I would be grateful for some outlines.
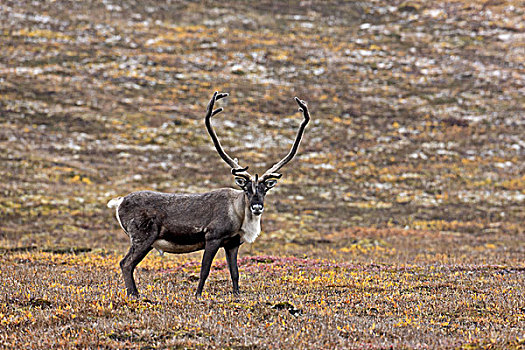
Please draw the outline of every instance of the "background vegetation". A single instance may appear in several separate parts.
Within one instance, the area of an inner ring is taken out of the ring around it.
[[[523,1],[285,1],[226,1],[202,2],[159,0],[43,1],[6,0],[0,4],[0,242],[0,344],[7,348],[177,348],[226,347],[239,349],[296,348],[523,348],[525,343],[525,236],[524,232],[525,16]],[[283,180],[267,199],[262,235],[254,244],[241,247],[241,298],[233,298],[222,255],[217,259],[202,300],[193,299],[201,253],[179,256],[148,256],[136,272],[143,300],[126,299],[118,265],[129,243],[106,204],[113,197],[142,189],[199,193],[233,184],[229,169],[216,154],[202,123],[206,104],[214,90],[231,93],[215,123],[226,150],[260,173],[285,154],[301,119],[292,97],[308,100],[313,118],[296,160],[283,170]]]

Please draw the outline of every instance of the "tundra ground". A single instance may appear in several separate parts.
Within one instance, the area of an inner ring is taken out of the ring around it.
[[[525,344],[525,210],[525,148],[524,5],[518,1],[258,1],[191,2],[187,1],[34,1],[10,0],[0,3],[0,233],[0,345],[5,348],[260,348],[523,348]],[[259,174],[286,154],[301,118],[293,99],[294,95],[308,101],[312,116],[297,158],[283,170],[283,178],[267,197],[261,238],[240,250],[241,297],[233,298],[223,255],[217,258],[201,299],[193,298],[201,254],[159,257],[152,252],[139,267],[136,275],[143,299],[131,300],[125,296],[118,264],[129,243],[106,204],[110,198],[143,189],[189,193],[234,185],[229,170],[215,152],[203,124],[206,103],[215,90],[231,93],[213,123],[226,150]]]

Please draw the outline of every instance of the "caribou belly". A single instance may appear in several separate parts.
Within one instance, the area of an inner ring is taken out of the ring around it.
[[[193,252],[199,250],[204,249],[205,244],[204,242],[193,244],[184,245],[178,244],[162,239],[158,239],[151,245],[156,249],[162,254],[164,252],[180,254],[181,253],[186,253]]]

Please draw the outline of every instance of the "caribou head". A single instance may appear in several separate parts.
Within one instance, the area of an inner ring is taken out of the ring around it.
[[[207,113],[205,119],[206,128],[211,137],[217,151],[220,156],[231,168],[231,172],[234,177],[235,184],[241,188],[244,192],[248,201],[250,210],[253,215],[257,216],[261,215],[264,209],[264,198],[267,192],[276,185],[282,174],[278,173],[281,168],[294,158],[296,154],[303,136],[305,128],[309,121],[310,117],[306,102],[295,97],[295,101],[298,103],[299,109],[303,114],[304,118],[300,126],[293,144],[290,150],[286,156],[270,168],[260,177],[258,174],[252,175],[248,172],[248,166],[244,167],[239,166],[237,159],[232,159],[224,150],[211,124],[211,117],[223,111],[223,107],[213,110],[215,102],[228,96],[228,93],[221,93],[215,92],[207,107]]]

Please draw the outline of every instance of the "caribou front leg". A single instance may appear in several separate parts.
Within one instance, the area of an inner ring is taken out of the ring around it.
[[[217,239],[207,240],[205,244],[205,248],[202,260],[200,275],[198,286],[195,294],[197,297],[201,296],[204,285],[207,278],[209,274],[212,262],[221,244],[221,240]]]
[[[225,251],[226,258],[228,265],[232,281],[232,285],[233,289],[232,291],[234,295],[240,295],[238,281],[239,283],[239,276],[237,260],[238,253],[240,242],[240,237],[230,244],[224,247]]]

